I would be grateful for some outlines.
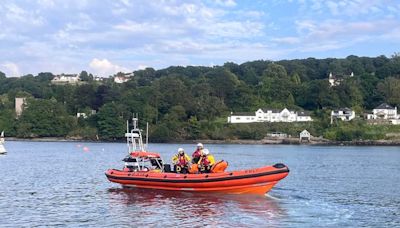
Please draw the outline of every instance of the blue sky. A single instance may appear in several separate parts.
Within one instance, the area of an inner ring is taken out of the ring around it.
[[[43,0],[9,1],[0,1],[0,70],[11,76],[18,76],[30,73],[35,74],[40,72],[67,73],[77,73],[84,70],[100,76],[106,76],[121,71],[131,71],[148,67],[159,69],[173,65],[220,65],[228,61],[239,63],[261,59],[277,60],[313,57],[319,58],[334,57],[345,57],[349,55],[367,56],[390,55],[400,51],[400,0],[271,0],[267,1],[211,0],[159,1],[101,0]]]

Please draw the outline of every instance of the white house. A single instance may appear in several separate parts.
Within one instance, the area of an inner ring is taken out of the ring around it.
[[[367,115],[367,119],[379,119],[392,120],[399,119],[400,116],[397,113],[397,107],[391,107],[393,106],[386,104],[388,103],[383,103],[377,107],[374,110],[373,108],[373,113]]]
[[[79,112],[76,114],[77,118],[83,118],[85,119],[92,115],[95,115],[96,114],[96,110],[90,110],[90,112],[85,112],[87,113],[83,112]]]
[[[228,123],[247,123],[258,122],[260,121],[256,121],[256,118],[254,114],[252,113],[239,112],[237,113],[231,113],[231,115],[232,116],[228,117]]]
[[[259,109],[254,113],[231,113],[231,115],[228,119],[228,123],[241,123],[262,122],[300,122],[313,121],[311,117],[308,113],[303,111],[301,112],[292,111],[285,108],[283,110],[263,108],[264,109]]]
[[[286,133],[278,132],[274,132],[270,133],[267,133],[267,137],[278,138],[287,138],[288,135]]]
[[[98,82],[103,81],[105,80],[103,79],[105,78],[96,76],[92,79],[95,81],[100,81]]]
[[[87,118],[87,114],[85,113],[77,113],[76,117],[77,115],[77,118],[81,118],[81,117],[85,119]]]
[[[336,120],[338,119],[344,121],[349,121],[355,118],[355,112],[352,110],[348,108],[342,108],[344,109],[332,110],[331,113],[331,125],[336,118]]]
[[[301,111],[297,112],[297,122],[304,122],[313,121],[311,117],[309,112],[304,111]]]
[[[310,141],[311,137],[311,134],[306,130],[304,130],[300,133],[299,138],[300,142],[304,140],[309,141]]]
[[[349,77],[353,77],[354,75],[354,74],[352,71],[350,75],[333,75],[331,71],[329,74],[328,80],[331,87],[340,85],[340,83],[345,79],[343,78]]]
[[[116,83],[120,83],[118,84],[123,83],[124,83],[128,81],[129,79],[130,78],[120,77],[122,76],[118,76],[114,78],[114,82]]]
[[[80,78],[78,74],[62,74],[54,77],[51,81],[51,83],[56,84],[58,83],[67,84],[67,83],[72,84],[78,83],[80,80]]]
[[[115,75],[114,76],[114,82],[117,83],[124,83],[130,80],[134,75],[133,71],[132,73],[124,73],[120,72]]]

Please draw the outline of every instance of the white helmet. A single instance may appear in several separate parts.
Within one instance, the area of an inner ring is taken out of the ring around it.
[[[204,155],[208,155],[209,154],[209,150],[208,149],[204,149],[203,151]]]
[[[197,146],[198,147],[204,148],[202,147],[204,147],[202,143],[198,143]]]
[[[182,148],[178,148],[178,152],[184,152],[184,149]]]

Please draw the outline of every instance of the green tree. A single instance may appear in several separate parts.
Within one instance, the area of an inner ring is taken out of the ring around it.
[[[1,71],[0,72],[0,81],[2,79],[6,79],[6,74]]]
[[[287,78],[287,74],[286,69],[282,66],[278,64],[274,63],[270,63],[264,71],[263,74],[263,80],[267,78],[272,78],[285,79]]]
[[[88,81],[93,81],[93,75],[89,74],[85,71],[82,71],[79,75],[80,79],[83,81],[90,82]]]
[[[400,79],[395,79],[397,78],[389,77],[391,78],[386,78],[384,81],[379,83],[378,86],[378,91],[382,93],[388,103],[398,106],[400,105]]]
[[[228,99],[230,99],[239,83],[239,81],[236,75],[227,70],[223,68],[218,67],[209,72],[205,75],[208,80],[208,82],[212,88],[212,93],[216,96],[224,101],[226,100],[227,102],[231,101]]]
[[[76,121],[73,117],[69,116],[64,106],[56,101],[55,99],[51,100],[33,99],[28,99],[27,104],[22,113],[16,124],[16,130],[17,136],[22,137],[63,137],[67,135],[70,130],[76,126]]]
[[[114,103],[108,103],[101,107],[97,115],[97,126],[100,138],[103,139],[108,140],[122,138],[124,134],[125,130],[125,126],[126,122],[129,118],[128,116],[124,116],[122,112],[121,107]]]

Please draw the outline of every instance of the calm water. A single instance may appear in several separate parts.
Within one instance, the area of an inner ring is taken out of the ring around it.
[[[340,227],[358,227],[362,226],[383,227],[400,227],[400,147],[324,147],[302,146],[236,145],[206,145],[214,154],[216,158],[228,160],[230,165],[229,170],[250,168],[282,162],[288,165],[291,171],[288,177],[280,182],[267,196],[249,196],[185,193],[179,192],[124,189],[106,179],[104,171],[109,168],[121,168],[122,164],[121,160],[126,154],[126,145],[118,143],[7,142],[8,155],[0,156],[0,227],[66,226],[71,227],[135,227],[140,225],[153,227],[174,226],[181,225],[186,227],[205,225],[213,227],[279,227],[313,227],[317,226]],[[161,153],[164,159],[169,160],[175,150],[182,145],[166,144],[151,144],[150,149]],[[192,152],[194,145],[183,145],[186,151]]]

